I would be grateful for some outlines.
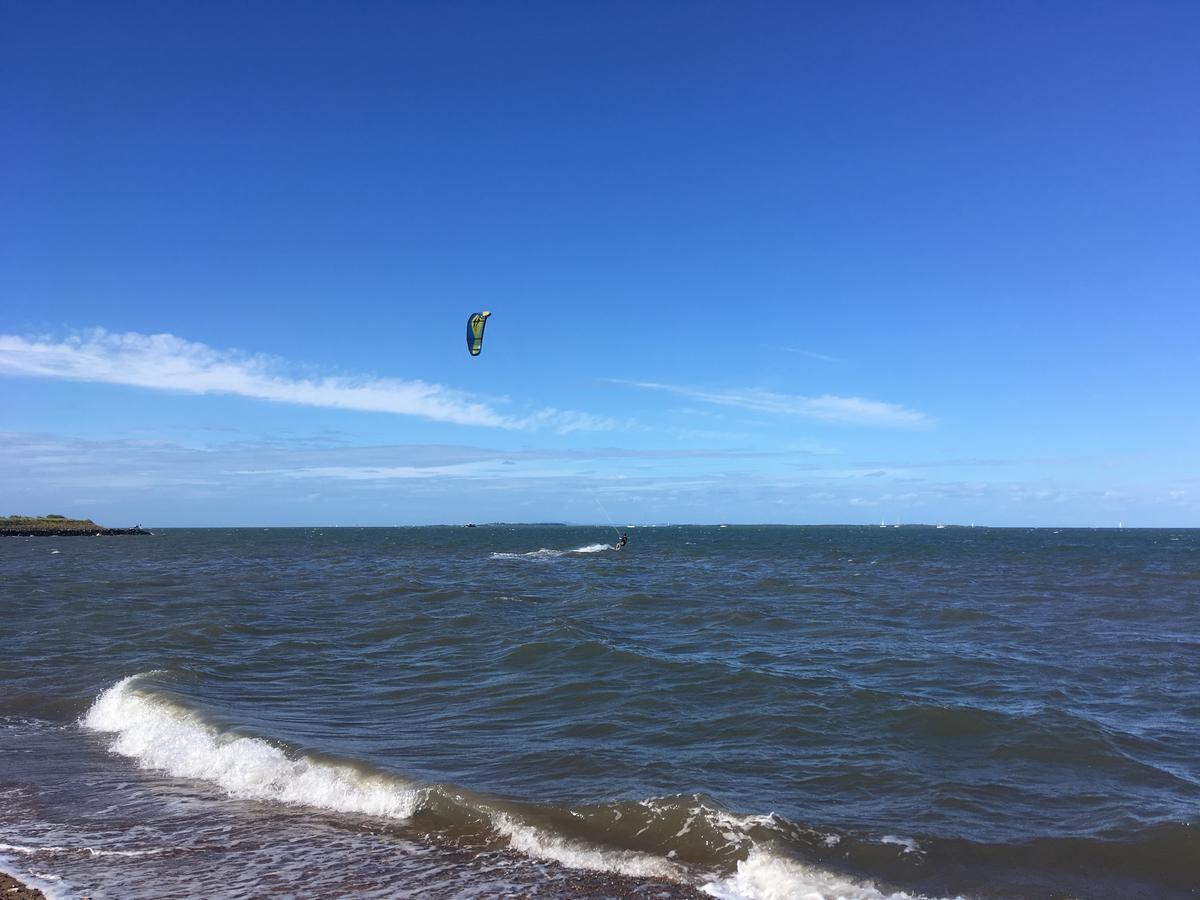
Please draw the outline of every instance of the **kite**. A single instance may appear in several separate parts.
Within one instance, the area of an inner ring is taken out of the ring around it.
[[[486,321],[491,314],[489,311],[471,313],[467,321],[466,341],[469,352],[472,356],[478,356],[481,350]]]

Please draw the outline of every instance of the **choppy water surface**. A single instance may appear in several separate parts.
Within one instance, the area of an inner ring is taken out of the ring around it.
[[[477,528],[166,530],[149,538],[0,538],[0,687],[0,865],[63,896],[135,897],[291,894],[381,896],[926,896],[1196,896],[1200,875],[1200,531],[639,527],[621,554],[606,548],[612,529],[490,526]]]

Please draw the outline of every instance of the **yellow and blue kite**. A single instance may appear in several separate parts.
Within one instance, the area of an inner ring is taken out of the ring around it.
[[[472,356],[478,356],[481,350],[486,321],[491,314],[489,311],[471,313],[467,321],[466,341],[469,352]]]

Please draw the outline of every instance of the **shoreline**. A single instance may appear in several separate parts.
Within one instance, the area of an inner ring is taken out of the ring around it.
[[[26,884],[13,875],[0,871],[0,896],[8,900],[46,900],[45,894],[41,891]]]
[[[113,528],[103,526],[90,519],[71,517],[55,514],[43,516],[28,516],[20,515],[0,516],[0,536],[29,537],[47,536],[51,537],[74,536],[82,536],[151,535],[150,531],[144,528],[139,524],[133,527]]]
[[[0,525],[0,537],[44,537],[84,536],[152,535],[152,531],[140,527],[128,528],[99,528],[91,529],[69,528],[7,528]]]

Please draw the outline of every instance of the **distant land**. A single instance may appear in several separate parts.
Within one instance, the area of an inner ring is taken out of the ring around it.
[[[152,532],[137,526],[130,528],[106,528],[89,519],[74,519],[59,515],[52,514],[38,517],[17,515],[0,517],[0,536],[83,536],[106,535],[148,535]]]

